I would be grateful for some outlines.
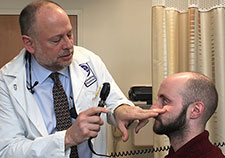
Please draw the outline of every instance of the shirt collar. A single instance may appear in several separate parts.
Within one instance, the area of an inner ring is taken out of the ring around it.
[[[32,55],[31,57],[31,71],[33,78],[32,77],[33,82],[36,81],[38,81],[40,84],[46,80],[52,72],[52,71],[49,70],[40,65]],[[65,68],[59,71],[56,71],[60,74],[66,77],[67,78],[69,78],[69,69],[70,68],[66,67]]]

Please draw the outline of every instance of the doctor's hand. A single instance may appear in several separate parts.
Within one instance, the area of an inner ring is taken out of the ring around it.
[[[101,107],[93,107],[89,109],[80,113],[76,119],[76,120],[72,125],[66,132],[65,139],[65,143],[66,149],[67,149],[72,146],[77,145],[87,140],[88,140],[89,137],[97,137],[98,133],[100,130],[100,126],[102,126],[104,122],[103,121],[98,115],[100,113],[108,113],[109,111],[108,109]]]
[[[135,128],[135,131],[136,133],[149,122],[148,119],[154,117],[158,116],[161,113],[163,113],[167,111],[164,109],[156,109],[146,110],[136,106],[132,106],[126,105],[125,104],[116,108],[114,113],[115,121],[116,119],[118,129],[119,129],[123,136],[122,138],[125,143],[128,140],[129,136],[128,132],[128,128],[131,123],[136,120],[140,120]]]

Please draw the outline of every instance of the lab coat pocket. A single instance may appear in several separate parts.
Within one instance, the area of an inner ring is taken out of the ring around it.
[[[81,102],[79,103],[82,107],[82,111],[85,110],[87,110],[89,108],[98,106],[99,96],[99,91],[98,89],[100,88],[92,87],[84,87],[81,92],[79,98],[81,99],[77,99]]]

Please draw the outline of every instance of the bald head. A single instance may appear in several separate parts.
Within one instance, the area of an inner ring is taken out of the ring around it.
[[[206,123],[207,121],[212,115],[215,111],[217,107],[218,101],[218,96],[217,91],[213,82],[206,76],[202,74],[194,72],[181,72],[183,73],[178,73],[170,76],[166,79],[171,80],[175,80],[177,81],[173,83],[178,83],[184,82],[180,86],[178,90],[182,97],[182,101],[184,106],[187,106],[195,102],[200,101],[205,105],[205,109],[203,114],[202,116],[202,120]]]
[[[36,16],[36,32],[37,34],[44,33],[46,34],[53,31],[58,31],[53,29],[57,29],[58,28],[52,26],[64,26],[66,22],[67,23],[71,25],[70,22],[69,18],[67,15],[64,10],[54,4],[50,3],[48,4],[43,6],[37,11]]]
[[[56,3],[51,1],[39,0],[41,1],[37,1],[33,2],[25,7],[21,12],[20,15],[19,20],[21,32],[22,35],[26,35],[32,37],[34,37],[36,34],[36,20],[37,14],[41,11],[39,10],[46,8],[44,9],[56,8],[61,10],[62,11],[64,10]]]

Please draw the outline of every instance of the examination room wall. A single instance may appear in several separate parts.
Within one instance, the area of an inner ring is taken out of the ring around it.
[[[69,13],[74,13],[78,15],[78,45],[87,48],[100,56],[120,88],[126,96],[128,96],[128,92],[131,86],[136,85],[151,85],[152,81],[151,76],[151,12],[151,0],[62,0],[52,0],[57,2]],[[8,14],[17,13],[17,15],[25,5],[31,2],[31,0],[0,0],[0,14],[10,13]],[[119,137],[115,138],[115,134],[120,135],[116,132],[114,134],[111,130],[113,139],[109,138],[109,139],[114,140],[113,145],[108,147],[110,152],[111,150],[119,151],[124,151],[138,149],[133,144],[133,138],[132,133],[130,130],[131,137],[128,142],[124,144]],[[149,130],[148,135],[152,134]],[[143,155],[144,158],[147,155]],[[138,157],[142,158],[142,156]]]
[[[126,96],[130,87],[137,84],[151,85],[151,51],[150,47],[151,41],[150,42],[151,18],[151,1],[147,0],[64,0],[66,1],[54,0],[57,2],[66,10],[79,12],[78,19],[78,33],[79,31],[78,45],[86,47],[100,56],[113,76],[119,86]],[[32,0],[0,0],[0,13],[17,13],[27,4]]]

